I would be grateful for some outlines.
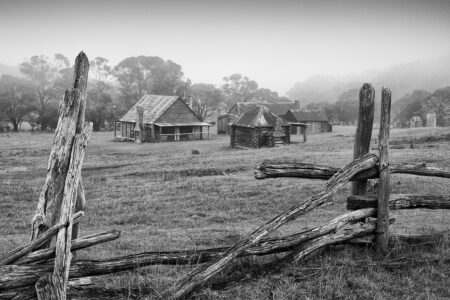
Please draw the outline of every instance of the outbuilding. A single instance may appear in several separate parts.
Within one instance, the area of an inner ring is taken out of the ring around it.
[[[266,107],[258,104],[256,107],[238,117],[231,126],[230,139],[230,143],[232,147],[260,148],[261,147],[272,147],[290,143],[290,125],[282,119],[273,113]]]
[[[308,126],[306,130],[307,133],[315,133],[332,132],[332,126],[328,119],[323,111],[303,111],[290,109],[287,113],[285,117],[285,121],[286,120],[293,123],[298,123],[307,124]],[[297,129],[293,128],[292,134],[297,134]]]
[[[146,94],[119,120],[114,122],[114,139],[117,141],[150,142],[177,141],[183,141],[209,139],[210,135],[209,129],[211,124],[203,122],[181,98],[177,96],[151,95]]]

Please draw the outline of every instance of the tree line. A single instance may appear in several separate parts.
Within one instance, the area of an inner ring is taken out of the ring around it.
[[[256,82],[240,74],[233,74],[223,78],[223,84],[219,86],[207,83],[192,83],[190,79],[185,79],[184,74],[180,65],[170,60],[165,60],[156,56],[139,56],[125,58],[113,67],[107,58],[97,57],[90,62],[90,71],[87,92],[86,120],[93,122],[94,130],[109,129],[113,121],[118,119],[136,103],[144,94],[177,95],[190,102],[195,113],[203,120],[209,118],[214,112],[219,110],[226,111],[228,107],[238,101],[261,100],[277,102],[288,98],[278,96],[278,93],[266,88],[260,88]],[[14,131],[18,131],[21,123],[25,121],[29,123],[32,129],[47,130],[56,128],[58,118],[58,103],[65,90],[70,88],[72,81],[73,67],[65,56],[61,54],[55,54],[53,58],[42,55],[32,57],[20,65],[20,71],[24,77],[16,77],[9,75],[3,75],[0,79],[0,121],[11,123]]]
[[[203,121],[209,119],[214,114],[226,113],[233,104],[239,101],[255,101],[269,102],[290,101],[285,97],[280,97],[277,92],[259,86],[257,82],[237,73],[223,78],[223,84],[219,86],[208,83],[193,83],[185,77],[180,65],[170,60],[165,60],[156,56],[139,56],[125,58],[113,67],[107,58],[97,57],[90,62],[90,77],[88,83],[86,117],[88,121],[93,122],[94,130],[109,129],[113,121],[119,119],[145,94],[176,95],[191,103],[193,110]],[[14,131],[19,130],[20,124],[26,120],[33,129],[46,130],[55,128],[58,120],[58,103],[65,90],[70,88],[72,83],[73,67],[63,54],[56,54],[51,58],[41,55],[32,57],[20,65],[20,71],[24,75],[20,78],[4,74],[0,79],[0,127],[7,122],[11,123]],[[437,126],[450,126],[450,87],[431,92],[424,90],[416,90],[404,96],[392,105],[393,121],[404,127],[409,125],[408,123],[412,116],[420,116],[424,121],[428,112],[436,112]],[[307,104],[305,108],[312,111],[323,110],[332,123],[353,124],[358,116],[358,89],[349,89],[335,96],[336,102],[318,101]]]

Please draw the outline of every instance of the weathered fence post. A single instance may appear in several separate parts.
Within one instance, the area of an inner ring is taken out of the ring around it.
[[[71,151],[75,134],[80,132],[84,125],[85,97],[89,66],[88,58],[82,51],[76,58],[74,74],[74,86],[72,91],[66,91],[65,95],[60,103],[58,124],[56,129],[48,164],[47,169],[47,176],[40,195],[35,215],[32,222],[32,229],[31,240],[34,240],[44,233],[47,229],[56,224],[60,208],[63,195],[63,189],[65,182],[70,159]],[[48,247],[48,243],[45,247]]]
[[[359,97],[359,111],[358,122],[355,137],[354,149],[353,158],[356,159],[369,152],[371,138],[373,125],[374,111],[374,104],[375,92],[373,87],[368,83],[364,83],[360,90]],[[360,181],[352,182],[352,195],[364,195],[366,192],[367,184],[367,180]]]
[[[89,63],[87,56],[82,51],[77,57],[75,61],[73,87],[71,91],[66,91],[60,105],[58,124],[49,161],[47,178],[40,196],[37,211],[33,221],[33,228],[32,239],[37,239],[49,226],[54,224],[59,213],[60,223],[68,224],[59,228],[56,244],[56,255],[53,275],[49,274],[40,278],[36,284],[36,292],[39,300],[48,299],[66,299],[66,290],[72,256],[71,249],[74,210],[79,209],[84,205],[84,192],[80,181],[82,164],[84,157],[86,145],[92,131],[91,124],[85,126],[84,122],[85,116],[87,77],[88,79]],[[75,228],[75,234],[79,231]]]
[[[380,125],[378,146],[379,144],[379,183],[378,200],[377,223],[377,244],[382,253],[387,253],[388,249],[389,223],[389,207],[390,185],[389,149],[390,116],[391,106],[391,91],[386,88],[382,88],[381,110]]]

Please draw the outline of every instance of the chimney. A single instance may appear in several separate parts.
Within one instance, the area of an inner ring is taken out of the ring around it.
[[[135,131],[140,131],[142,127],[143,120],[143,116],[144,110],[142,106],[138,106],[136,107],[137,115],[137,119],[136,124]]]
[[[294,103],[295,101],[296,109],[300,110],[301,106],[301,104],[300,100],[295,100]]]

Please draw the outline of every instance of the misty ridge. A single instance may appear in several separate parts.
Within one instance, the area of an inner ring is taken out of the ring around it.
[[[384,86],[390,88],[392,92],[393,102],[416,90],[424,90],[433,91],[439,88],[450,86],[450,53],[435,59],[423,60],[402,64],[396,64],[381,70],[370,70],[357,74],[349,74],[342,76],[332,76],[322,75],[312,76],[303,81],[295,83],[293,87],[287,92],[288,97],[295,99],[302,99],[304,104],[326,102],[331,103],[336,101],[339,95],[349,90],[355,89],[359,89],[364,82],[370,82],[374,87],[378,89]],[[376,99],[379,99],[380,94],[376,94]]]

